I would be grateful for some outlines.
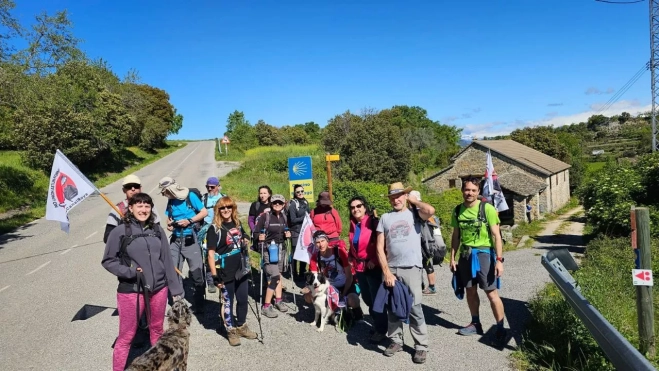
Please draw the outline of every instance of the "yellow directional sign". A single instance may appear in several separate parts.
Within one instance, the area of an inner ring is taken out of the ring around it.
[[[339,161],[340,157],[338,154],[330,155],[332,154],[327,154],[326,157],[326,161],[328,162],[332,162]]]

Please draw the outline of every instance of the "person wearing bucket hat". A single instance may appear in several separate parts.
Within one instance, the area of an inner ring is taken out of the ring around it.
[[[425,221],[434,215],[435,211],[434,207],[419,200],[414,194],[410,195],[412,187],[406,187],[400,182],[396,182],[389,185],[387,194],[392,210],[382,215],[377,228],[377,249],[378,259],[383,271],[384,285],[388,287],[394,287],[395,281],[399,281],[409,288],[413,301],[413,305],[410,311],[410,331],[415,344],[414,363],[425,363],[428,349],[428,334],[422,307],[422,293],[423,271],[421,236],[421,228],[409,206],[416,207],[420,218]],[[392,356],[403,349],[403,323],[394,313],[388,312],[388,330],[387,337],[392,341],[384,352],[384,356]]]
[[[324,191],[320,193],[316,202],[316,206],[310,213],[310,217],[315,229],[325,231],[329,239],[330,246],[340,246],[343,250],[347,251],[346,245],[344,241],[339,238],[342,231],[342,221],[338,212],[333,206],[333,202],[331,200],[329,191]]]
[[[170,240],[170,252],[172,256],[172,260],[179,271],[183,271],[184,260],[188,262],[189,273],[194,283],[194,311],[200,314],[203,310],[206,281],[203,272],[203,254],[194,229],[197,224],[202,221],[207,214],[207,211],[197,194],[180,185],[172,177],[164,177],[159,181],[160,193],[168,199],[165,214],[168,220],[167,229],[172,232]]]
[[[138,176],[131,174],[125,177],[122,181],[122,190],[125,196],[125,198],[116,205],[123,215],[127,214],[129,200],[133,195],[141,193],[142,187],[141,180]],[[110,233],[116,226],[122,223],[122,217],[113,208],[107,218],[103,241],[105,244]],[[160,223],[159,213],[154,205],[151,211],[154,216],[155,223]]]

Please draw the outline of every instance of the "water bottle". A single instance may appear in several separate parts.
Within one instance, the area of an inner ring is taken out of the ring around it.
[[[268,248],[269,257],[269,261],[271,264],[278,263],[279,253],[279,246],[272,240]]]

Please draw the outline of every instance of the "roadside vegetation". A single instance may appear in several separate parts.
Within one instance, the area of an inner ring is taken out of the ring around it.
[[[649,207],[651,217],[651,231],[653,238],[652,255],[656,257],[659,252],[659,198],[654,191],[659,181],[659,154],[640,155],[635,164],[609,161],[597,171],[593,172],[577,193],[584,206],[584,215],[575,217],[586,217],[585,239],[589,241],[579,270],[573,273],[582,293],[614,327],[637,348],[639,343],[636,306],[636,292],[630,278],[630,273],[634,266],[634,255],[629,237],[630,231],[629,218],[631,205]],[[514,355],[517,367],[524,370],[562,370],[566,369],[585,370],[610,370],[614,369],[581,321],[567,303],[554,284],[549,284],[528,304],[532,319],[527,326],[523,341],[519,350]],[[653,259],[653,270],[659,269],[659,260]],[[655,367],[659,367],[659,359],[649,359]],[[659,300],[655,299],[654,311],[659,311]],[[659,328],[659,317],[655,317],[655,328]],[[656,299],[659,293],[653,288]]]
[[[19,151],[0,151],[0,191],[5,197],[0,198],[0,235],[9,232],[22,225],[44,216],[48,185],[48,175],[41,171],[32,169],[24,164]],[[97,172],[88,172],[84,174],[99,188],[103,187],[185,146],[188,143],[181,141],[167,141],[167,145],[152,152],[147,152],[137,147],[131,147],[125,148],[122,162],[124,166],[121,172],[109,172],[101,170]]]
[[[20,22],[14,15],[15,1],[0,1],[0,49],[0,186],[3,196],[0,200],[0,234],[43,215],[48,179],[56,150],[60,150],[86,175],[100,187],[120,178],[125,171],[132,171],[177,149],[178,145],[165,141],[168,136],[179,132],[183,124],[183,116],[176,111],[166,91],[142,82],[136,70],[130,71],[121,79],[106,60],[89,58],[81,48],[82,41],[75,36],[72,23],[66,11],[51,13],[43,12],[34,16],[31,22]]]

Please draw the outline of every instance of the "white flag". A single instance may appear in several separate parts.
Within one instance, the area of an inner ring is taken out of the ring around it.
[[[311,254],[313,254],[315,247],[313,240],[313,233],[315,232],[315,228],[311,219],[308,213],[306,213],[299,235],[293,258],[294,259],[302,262],[309,263]]]
[[[486,168],[485,177],[486,181],[483,187],[483,196],[490,201],[499,212],[508,210],[509,209],[500,185],[498,179],[496,172],[494,168],[490,151],[488,149],[486,161]]]
[[[63,153],[57,150],[51,171],[46,209],[46,220],[52,220],[59,221],[63,231],[69,234],[69,223],[68,212],[89,196],[98,191],[96,187],[79,171],[77,167],[70,162]]]

